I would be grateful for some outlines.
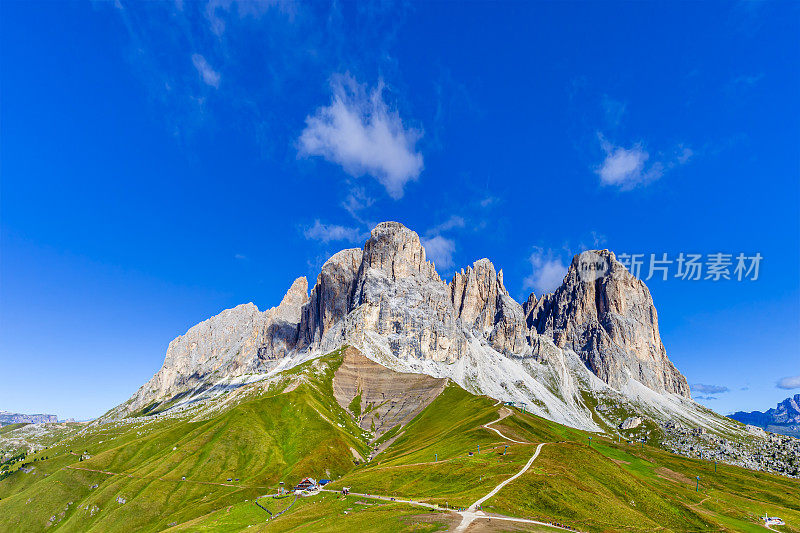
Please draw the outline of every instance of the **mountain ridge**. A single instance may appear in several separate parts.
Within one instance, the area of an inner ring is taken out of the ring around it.
[[[670,362],[660,337],[655,306],[645,284],[631,275],[609,250],[586,251],[574,258],[562,285],[549,295],[530,295],[523,305],[513,300],[505,287],[502,271],[484,258],[455,273],[449,282],[444,281],[429,260],[418,234],[396,221],[377,224],[362,248],[345,249],[331,256],[323,265],[309,293],[306,277],[297,278],[278,306],[262,312],[253,304],[243,304],[202,322],[171,342],[162,368],[127,402],[111,412],[115,417],[161,409],[274,373],[348,344],[359,348],[366,356],[394,370],[450,378],[470,391],[521,404],[537,415],[575,427],[596,431],[617,423],[601,420],[586,399],[586,393],[610,403],[621,401],[645,408],[651,417],[660,418],[675,415],[693,425],[727,425],[723,417],[713,416],[692,401],[686,379]]]
[[[759,427],[772,432],[796,437],[800,437],[800,394],[795,394],[778,403],[776,407],[763,412],[759,411],[746,412],[740,411],[728,415],[728,417],[743,423]]]
[[[21,423],[31,423],[35,424],[42,423],[55,423],[59,421],[56,415],[48,414],[28,414],[14,413],[6,411],[0,411],[0,426]]]

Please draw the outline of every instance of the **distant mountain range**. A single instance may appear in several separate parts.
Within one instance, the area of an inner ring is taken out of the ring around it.
[[[729,417],[740,422],[760,427],[771,432],[796,437],[800,437],[800,393],[779,402],[776,408],[768,410],[764,412],[759,411],[745,412],[742,411],[729,415]]]
[[[54,423],[58,421],[57,416],[49,414],[23,414],[4,411],[0,411],[0,426],[19,423]]]

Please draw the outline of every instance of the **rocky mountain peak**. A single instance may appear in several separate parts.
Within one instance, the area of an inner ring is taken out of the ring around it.
[[[589,250],[575,256],[562,285],[553,293],[541,298],[529,316],[532,325],[538,333],[551,336],[558,346],[570,348],[580,355],[589,368],[599,377],[614,387],[621,388],[632,378],[655,390],[676,393],[688,398],[689,388],[685,378],[668,359],[659,332],[657,314],[649,291],[644,283],[628,272],[610,250]]]
[[[776,407],[763,412],[759,411],[745,412],[740,411],[729,415],[729,417],[740,422],[760,427],[766,429],[771,432],[792,436],[800,438],[800,394],[795,394],[778,403]]]
[[[365,244],[363,254],[364,269],[376,269],[384,272],[393,280],[419,274],[431,278],[440,280],[433,264],[427,261],[425,250],[417,234],[398,222],[382,222],[373,229],[370,237]]]
[[[789,424],[800,424],[800,394],[795,394],[795,395],[786,399],[778,404],[775,416],[776,423]]]
[[[508,294],[502,283],[502,278],[496,271],[494,266],[489,259],[484,258],[474,262],[472,266],[455,273],[449,285],[451,296],[451,301],[458,317],[466,325],[482,330],[491,326],[493,322],[499,300],[501,294]]]
[[[304,277],[298,277],[292,284],[278,306],[275,310],[275,316],[287,322],[294,323],[299,323],[301,318],[302,308],[309,299],[308,292],[308,280]]]

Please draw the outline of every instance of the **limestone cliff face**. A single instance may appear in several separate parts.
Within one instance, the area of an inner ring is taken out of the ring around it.
[[[262,312],[252,303],[244,304],[223,311],[219,314],[192,327],[189,331],[170,342],[162,368],[135,394],[127,408],[129,413],[146,407],[154,402],[166,400],[176,395],[198,387],[205,386],[218,379],[267,369],[296,346],[301,312],[308,300],[308,282],[304,277],[296,279],[278,307]]]
[[[690,395],[686,381],[667,358],[659,333],[656,311],[646,285],[631,275],[608,250],[593,252],[596,263],[605,268],[603,272],[586,271],[580,255],[575,257],[561,288],[538,299],[532,294],[523,306],[512,299],[504,285],[503,274],[486,258],[455,274],[449,284],[442,280],[429,260],[417,234],[396,221],[377,224],[363,248],[346,249],[332,256],[323,266],[309,295],[306,278],[297,278],[279,306],[262,313],[251,303],[224,312],[194,327],[170,344],[162,369],[131,399],[129,412],[219,380],[251,372],[267,372],[286,358],[333,350],[345,344],[362,347],[373,346],[418,370],[421,363],[441,364],[464,363],[473,369],[476,350],[502,354],[515,360],[560,361],[558,372],[567,372],[558,348],[574,350],[589,370],[612,387],[623,388],[631,377],[654,390]],[[459,364],[451,367],[476,379],[476,371]]]
[[[605,382],[616,388],[624,387],[630,376],[653,390],[670,392],[689,397],[689,388],[685,378],[668,359],[659,332],[657,315],[652,298],[645,284],[627,271],[609,250],[587,252],[601,260],[606,271],[604,275],[587,274],[582,268],[584,254],[578,255],[573,259],[564,282],[554,293],[541,298],[529,312],[528,321],[537,333],[552,337],[558,347],[568,347],[578,353],[590,369]]]
[[[308,303],[303,307],[299,327],[299,339],[298,348],[308,348],[320,345],[325,334],[335,324],[343,319],[351,309],[352,299],[355,280],[362,262],[362,251],[358,249],[347,249],[334,254],[323,266],[312,291]]]

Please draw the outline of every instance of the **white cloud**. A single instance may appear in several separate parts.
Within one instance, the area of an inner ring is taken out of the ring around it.
[[[686,147],[680,146],[677,154],[676,159],[679,164],[684,164],[689,161],[689,159],[693,157],[694,153],[690,148]]]
[[[338,225],[328,225],[322,223],[316,219],[314,225],[304,230],[304,235],[307,239],[320,241],[324,243],[343,240],[355,243],[362,241],[362,233],[357,228]]]
[[[423,157],[414,147],[421,135],[419,131],[405,127],[397,111],[391,111],[383,99],[383,85],[381,81],[374,90],[370,91],[349,75],[335,76],[330,85],[333,93],[330,105],[318,108],[314,115],[306,117],[306,126],[299,139],[299,156],[320,156],[331,162],[341,165],[352,176],[371,175],[383,185],[391,197],[397,199],[403,196],[405,185],[410,181],[416,180],[423,168]]]
[[[357,221],[365,225],[366,222],[361,215],[361,212],[365,209],[369,208],[375,201],[375,199],[368,195],[363,188],[356,187],[352,187],[342,204],[342,207]]]
[[[615,186],[623,190],[628,190],[641,185],[645,185],[662,177],[665,171],[686,163],[695,153],[689,148],[679,144],[672,157],[661,157],[662,160],[650,162],[650,155],[643,147],[642,143],[637,143],[628,148],[616,145],[607,140],[601,133],[597,133],[602,149],[605,153],[605,159],[594,171],[600,177],[601,185]]]
[[[206,15],[211,31],[218,36],[222,36],[226,28],[226,19],[234,16],[240,19],[250,18],[257,20],[266,14],[270,8],[277,6],[290,15],[294,12],[291,0],[284,1],[280,0],[209,0],[206,6]]]
[[[604,161],[596,170],[603,185],[617,186],[624,190],[632,188],[636,186],[660,178],[663,172],[663,165],[656,163],[645,169],[646,163],[650,156],[643,148],[641,144],[636,144],[628,149],[618,146],[614,146],[601,135],[599,135],[601,146],[606,155]]]
[[[778,381],[776,387],[783,389],[795,389],[800,388],[800,375],[796,376],[792,376],[783,378]]]
[[[532,267],[532,273],[523,280],[523,288],[528,289],[533,289],[541,295],[552,292],[561,285],[568,269],[559,256],[555,256],[551,251],[546,252],[541,249],[537,249],[531,255],[529,259]]]
[[[691,387],[692,391],[695,391],[704,394],[716,394],[728,392],[729,388],[725,386],[718,385],[714,385],[702,384],[698,383],[696,384],[692,384]]]
[[[453,257],[455,250],[455,244],[454,240],[443,237],[439,235],[421,240],[426,252],[427,259],[433,261],[438,268],[447,269],[451,268],[454,264]]]
[[[760,74],[742,75],[738,76],[731,80],[728,85],[728,91],[734,91],[740,89],[748,89],[758,83],[764,77],[764,73],[758,73]]]
[[[199,54],[192,54],[192,61],[196,69],[205,83],[210,86],[217,88],[219,87],[220,79],[220,74],[214,70],[203,56]]]
[[[464,218],[458,215],[453,215],[445,221],[431,228],[425,232],[425,237],[420,240],[425,248],[427,258],[433,261],[439,269],[447,270],[453,267],[454,263],[453,257],[456,247],[455,240],[442,236],[442,233],[456,228],[462,228],[466,226],[466,222]]]
[[[607,240],[606,236],[594,230],[590,231],[592,243],[594,249],[599,249]]]
[[[234,256],[235,259],[242,261],[242,260],[246,260],[247,258],[248,257],[243,254],[237,253]]]

